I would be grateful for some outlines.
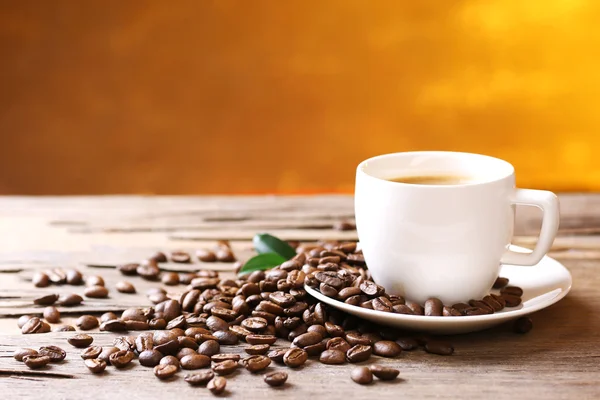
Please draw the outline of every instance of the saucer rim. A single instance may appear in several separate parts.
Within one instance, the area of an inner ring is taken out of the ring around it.
[[[545,255],[540,263],[550,261],[558,264],[567,272],[568,280],[568,285],[564,290],[561,288],[555,288],[561,290],[558,294],[550,299],[543,301],[529,307],[523,307],[518,309],[503,311],[498,313],[474,316],[459,316],[455,317],[441,316],[434,316],[412,315],[386,312],[359,307],[346,304],[336,299],[331,298],[308,286],[304,285],[305,290],[312,296],[329,305],[347,312],[353,313],[346,308],[356,309],[355,312],[369,314],[373,316],[378,316],[382,318],[408,322],[416,322],[428,324],[462,324],[466,325],[475,322],[482,322],[514,318],[527,315],[539,311],[552,305],[563,299],[571,290],[573,281],[570,271],[561,263],[555,259]],[[523,247],[511,245],[515,251],[531,251]]]

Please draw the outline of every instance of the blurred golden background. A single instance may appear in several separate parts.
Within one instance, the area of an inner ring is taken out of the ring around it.
[[[83,1],[8,0],[0,2],[0,194],[198,193],[260,193],[351,192],[357,162],[380,153],[421,149],[445,149],[484,153],[507,159],[516,166],[519,186],[566,191],[600,190],[600,159],[595,152],[600,145],[600,114],[595,108],[600,89],[600,27],[600,0],[423,0],[297,0]]]

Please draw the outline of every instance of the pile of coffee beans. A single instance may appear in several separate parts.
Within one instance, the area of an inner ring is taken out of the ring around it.
[[[268,271],[257,271],[231,279],[221,279],[216,271],[201,270],[196,273],[161,272],[158,263],[169,260],[165,253],[157,253],[144,262],[120,265],[117,269],[124,275],[159,281],[167,285],[187,284],[187,290],[176,298],[170,297],[164,289],[156,288],[146,293],[153,306],[127,309],[119,316],[111,312],[103,314],[99,319],[91,315],[82,315],[76,322],[78,330],[90,330],[99,327],[100,331],[123,332],[109,347],[93,346],[93,338],[85,334],[75,334],[67,340],[73,347],[80,348],[84,365],[93,373],[102,373],[107,367],[124,368],[137,358],[140,365],[150,368],[159,380],[168,380],[182,370],[190,371],[183,379],[192,386],[205,386],[214,394],[222,393],[227,385],[226,377],[242,367],[252,374],[259,374],[272,364],[293,369],[300,367],[311,357],[324,364],[333,365],[365,362],[373,356],[395,358],[403,352],[423,348],[428,354],[453,355],[454,347],[446,341],[424,336],[413,337],[398,330],[379,326],[327,306],[308,295],[304,288],[305,284],[328,296],[352,305],[381,311],[428,316],[466,316],[492,313],[504,307],[517,305],[523,292],[519,288],[508,286],[507,279],[499,278],[495,286],[501,289],[500,295],[491,295],[479,300],[445,307],[438,299],[429,299],[423,306],[388,293],[372,281],[363,256],[355,242],[343,243],[330,242],[317,245],[296,244],[297,256]],[[56,346],[45,346],[43,350],[21,349],[14,355],[32,369],[64,358],[64,351]],[[354,369],[349,377],[358,384],[370,384],[374,376],[381,380],[393,380],[400,374],[397,369],[373,365]],[[195,256],[204,262],[236,260],[227,242],[220,242],[215,251],[199,250]],[[48,307],[80,304],[83,299],[76,294],[66,295],[48,295],[35,299],[34,303]],[[24,334],[50,332],[50,325],[38,317],[24,316],[18,322]],[[94,298],[109,295],[100,276],[86,278],[86,296]],[[271,386],[284,385],[288,378],[288,373],[278,369],[263,376],[265,383]],[[188,252],[172,252],[170,258],[172,262],[190,263],[192,258]],[[124,280],[117,285],[117,290],[124,293],[135,293],[135,286]],[[43,313],[48,322],[61,320],[57,310],[49,308]],[[245,358],[223,350],[244,343]],[[516,331],[525,332],[532,327],[522,321]],[[46,275],[47,281],[58,284],[56,276]],[[278,339],[289,341],[289,347],[280,347]],[[75,327],[63,326],[59,330],[75,330]],[[133,331],[141,332],[136,335],[126,334]]]

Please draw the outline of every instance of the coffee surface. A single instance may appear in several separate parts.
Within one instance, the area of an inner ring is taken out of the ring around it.
[[[475,181],[472,177],[456,175],[415,175],[413,176],[403,176],[387,179],[394,182],[411,184],[432,185],[457,185],[471,183]]]

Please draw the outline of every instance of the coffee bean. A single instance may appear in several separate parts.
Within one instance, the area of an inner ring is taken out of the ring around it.
[[[501,311],[504,307],[502,304],[492,297],[493,296],[488,295],[483,298],[482,301],[484,303],[494,311],[494,312]]]
[[[424,312],[424,308],[420,305],[417,303],[410,301],[407,300],[405,304],[407,307],[411,309],[414,315],[425,315]]]
[[[19,317],[17,324],[19,328],[20,329],[24,328],[22,327],[33,317],[30,315],[21,315],[23,316]]]
[[[191,259],[190,254],[186,252],[182,251],[175,251],[171,253],[171,261],[175,263],[190,263]]]
[[[75,327],[74,327],[70,325],[59,325],[52,328],[53,333],[54,332],[61,332],[76,331]]]
[[[250,331],[255,332],[259,332],[266,328],[268,324],[267,320],[265,318],[257,317],[250,317],[241,322],[241,326]]]
[[[216,395],[223,393],[226,387],[227,382],[225,378],[221,376],[217,376],[208,382],[207,387],[211,392],[212,393]]]
[[[344,329],[339,325],[338,325],[328,322],[325,323],[325,328],[328,335],[332,337],[343,337],[345,334]]]
[[[151,260],[152,260],[158,263],[163,263],[168,261],[166,256],[165,253],[159,251],[157,252],[148,259]]]
[[[163,357],[163,354],[156,350],[148,350],[142,351],[139,355],[139,362],[142,366],[151,367],[157,366]]]
[[[406,351],[410,351],[418,348],[419,346],[418,341],[413,338],[405,337],[404,337],[397,339],[395,342],[399,345],[402,350]]]
[[[179,345],[180,348],[190,348],[194,350],[198,350],[199,346],[198,344],[193,338],[184,336],[180,336],[177,338]]]
[[[209,250],[204,249],[200,249],[196,251],[196,256],[200,261],[205,262],[215,262],[217,258],[216,257],[215,253]]]
[[[131,336],[119,336],[121,337],[116,337],[113,341],[113,345],[121,350],[131,351],[135,351],[136,348],[135,337]]]
[[[462,315],[459,311],[452,307],[444,306],[443,309],[442,315],[445,316],[460,316]]]
[[[101,323],[112,320],[116,320],[118,317],[112,312],[108,312],[101,315],[100,320]]]
[[[328,297],[335,298],[338,296],[338,292],[334,287],[329,285],[325,283],[320,283],[319,287],[319,291],[324,295]]]
[[[425,316],[442,316],[443,308],[443,304],[439,299],[435,298],[429,298],[425,303],[424,308],[424,312]]]
[[[303,348],[307,353],[310,356],[319,356],[322,352],[326,350],[326,346],[328,339],[325,339],[320,342],[312,345],[306,346]]]
[[[339,277],[335,271],[320,271],[322,272],[317,272],[314,276],[320,283],[324,283],[328,285],[337,290],[343,289],[344,282]]]
[[[55,268],[48,272],[48,274],[49,278],[52,283],[60,285],[66,283],[66,275],[65,271],[61,268]]]
[[[36,350],[28,348],[22,348],[17,350],[16,350],[14,354],[13,355],[14,359],[18,361],[23,361],[24,356],[36,356],[40,354],[36,351]]]
[[[168,272],[163,274],[161,278],[161,282],[166,285],[173,286],[178,285],[179,283],[179,274],[175,272]]]
[[[108,347],[102,347],[102,351],[98,356],[97,358],[103,360],[108,363],[110,360],[110,355],[111,355],[119,351],[119,349],[115,347],[110,346]]]
[[[338,294],[338,299],[342,301],[344,301],[353,296],[360,295],[362,292],[360,288],[358,287],[347,287],[342,289],[341,289]]]
[[[514,295],[506,294],[502,294],[502,298],[503,298],[505,302],[505,306],[510,308],[511,307],[516,307],[521,304],[522,298]]]
[[[207,371],[202,371],[190,374],[185,375],[184,380],[192,386],[203,386],[207,384],[211,380],[214,378],[214,373],[210,370],[205,370]]]
[[[220,362],[213,366],[212,369],[217,375],[228,375],[233,373],[238,367],[238,362],[236,361],[230,360],[226,360],[221,362]]]
[[[108,290],[106,287],[98,285],[94,285],[96,286],[89,286],[85,289],[84,294],[86,297],[91,298],[104,298],[108,297]]]
[[[498,277],[495,281],[493,285],[494,290],[495,289],[499,289],[503,288],[508,285],[509,279],[507,278],[502,277]]]
[[[130,331],[139,331],[148,330],[150,325],[146,322],[140,321],[127,320],[122,322],[126,325],[126,329]]]
[[[42,305],[46,306],[54,304],[58,299],[60,295],[54,294],[48,294],[50,295],[45,295],[41,297],[35,298],[32,302],[37,305]]]
[[[315,324],[310,326],[309,325],[307,332],[315,332],[319,334],[323,337],[326,337],[328,334],[327,330],[324,325]]]
[[[177,373],[178,369],[176,366],[168,364],[160,364],[155,366],[153,370],[154,374],[158,379],[165,380],[171,378]]]
[[[272,345],[276,342],[277,338],[275,336],[271,335],[250,334],[245,337],[246,342],[252,345],[265,344]]]
[[[187,370],[191,370],[203,368],[209,366],[211,361],[210,357],[204,355],[196,354],[192,354],[184,356],[180,359],[180,363],[182,368]]]
[[[174,356],[170,355],[162,357],[162,358],[159,363],[159,364],[164,365],[172,365],[176,367],[177,367],[178,371],[180,368],[180,363],[178,358]]]
[[[396,342],[392,341],[382,341],[384,340],[374,343],[373,348],[373,354],[384,357],[395,357],[400,354],[402,350],[400,346]]]
[[[215,254],[218,261],[223,262],[235,262],[236,258],[231,250],[226,248],[219,248],[221,249],[217,250]]]
[[[83,275],[78,270],[74,269],[70,269],[66,271],[66,283],[72,285],[79,285],[83,283]]]
[[[47,321],[51,323],[56,323],[60,321],[60,313],[58,309],[53,306],[49,306],[44,309],[43,314],[43,315],[46,320]]]
[[[359,286],[361,290],[365,295],[370,296],[381,296],[385,291],[383,287],[378,285],[371,281],[363,281]]]
[[[109,356],[109,360],[111,364],[117,368],[124,368],[132,361],[134,357],[134,353],[130,351],[126,350],[120,350],[114,353]]]
[[[251,355],[264,355],[269,351],[270,347],[270,345],[266,344],[261,344],[257,345],[253,345],[248,347],[244,349],[246,353],[250,354]]]
[[[116,320],[110,320],[102,323],[99,328],[100,330],[101,331],[120,332],[128,330],[127,329],[127,327],[124,322],[118,319],[114,319]]]
[[[29,334],[46,333],[50,331],[50,326],[39,318],[37,317],[33,317],[27,321],[23,326],[21,330],[22,334]]]
[[[136,291],[135,287],[131,282],[127,281],[119,281],[115,286],[117,291],[121,293],[131,294],[136,293]]]
[[[513,329],[515,333],[523,334],[527,333],[532,329],[533,325],[531,318],[527,317],[522,317],[520,318],[519,318],[514,322]]]
[[[311,345],[313,345],[320,342],[323,338],[319,333],[315,332],[307,332],[298,336],[293,340],[293,344],[301,348]]]
[[[449,343],[441,341],[433,340],[429,340],[425,345],[425,350],[429,353],[440,355],[449,355],[453,354],[454,350],[453,346]]]
[[[45,355],[25,355],[22,360],[25,364],[25,365],[31,369],[36,369],[44,367],[50,363],[51,361],[50,357],[49,357]]]
[[[96,286],[105,286],[105,282],[103,278],[101,276],[97,275],[93,275],[86,278],[85,282],[87,287]]]
[[[371,365],[370,370],[376,377],[384,381],[393,380],[398,376],[400,371],[398,369],[377,365]]]
[[[349,349],[346,353],[346,357],[349,362],[353,363],[365,361],[371,357],[372,351],[371,346],[358,344]]]
[[[85,350],[80,353],[81,358],[85,360],[88,359],[95,359],[99,357],[103,350],[102,347],[98,346],[92,346],[85,349]]]
[[[107,365],[105,361],[104,360],[96,359],[86,359],[84,362],[85,366],[93,373],[98,374],[96,373],[101,373],[105,370]]]
[[[176,353],[176,357],[180,360],[184,357],[188,355],[194,355],[198,353],[193,349],[191,348],[182,348]]]
[[[484,302],[479,300],[470,300],[469,303],[470,306],[484,310],[486,314],[491,314],[495,311]]]
[[[49,276],[45,273],[41,272],[37,272],[33,275],[32,279],[32,283],[33,283],[35,287],[40,287],[38,288],[46,287],[50,285],[50,281]]]
[[[523,289],[519,287],[515,286],[506,286],[500,290],[501,295],[510,295],[520,297],[523,295]]]
[[[267,355],[273,362],[280,363],[284,363],[284,357],[288,350],[289,349],[283,348],[281,349],[275,349],[270,351]]]
[[[210,357],[213,355],[218,354],[220,351],[220,347],[219,343],[215,340],[207,340],[200,345],[198,349],[198,353]]]
[[[68,343],[75,347],[80,348],[84,348],[90,346],[93,342],[93,337],[89,335],[85,334],[79,334],[72,336],[67,339]]]
[[[357,332],[347,332],[346,335],[346,340],[349,344],[353,346],[356,345],[366,345],[370,346],[372,344],[370,339],[364,336]]]
[[[89,330],[94,329],[99,326],[99,323],[97,318],[93,316],[89,315],[82,315],[77,319],[76,324],[79,329],[84,330]]]
[[[346,362],[346,357],[345,353],[339,350],[329,349],[322,352],[319,358],[320,363],[335,365],[336,364],[342,364]]]
[[[336,337],[331,339],[327,342],[326,348],[328,349],[341,351],[345,353],[352,347],[350,345],[344,338],[340,337]]]
[[[294,368],[298,367],[302,365],[306,362],[308,358],[308,354],[303,349],[297,348],[292,348],[287,350],[283,357],[283,362],[289,367]]]
[[[271,364],[271,360],[267,356],[261,355],[253,355],[248,357],[243,360],[243,363],[246,369],[252,373],[260,372],[267,368]]]
[[[153,281],[157,279],[160,273],[160,269],[156,265],[152,263],[147,263],[149,264],[140,264],[136,269],[137,274],[141,276],[143,279]]]
[[[64,306],[66,307],[77,306],[81,304],[83,300],[83,298],[79,295],[72,293],[70,294],[66,294],[60,295],[57,301],[58,305]]]
[[[373,380],[373,375],[371,371],[368,367],[355,367],[351,372],[351,379],[355,382],[362,385],[370,384]]]
[[[118,271],[127,276],[132,276],[137,274],[137,268],[141,265],[137,263],[129,263],[127,264],[123,264],[116,267]]]
[[[288,375],[286,372],[280,371],[275,371],[264,375],[264,381],[270,386],[275,387],[282,386],[287,381]]]

